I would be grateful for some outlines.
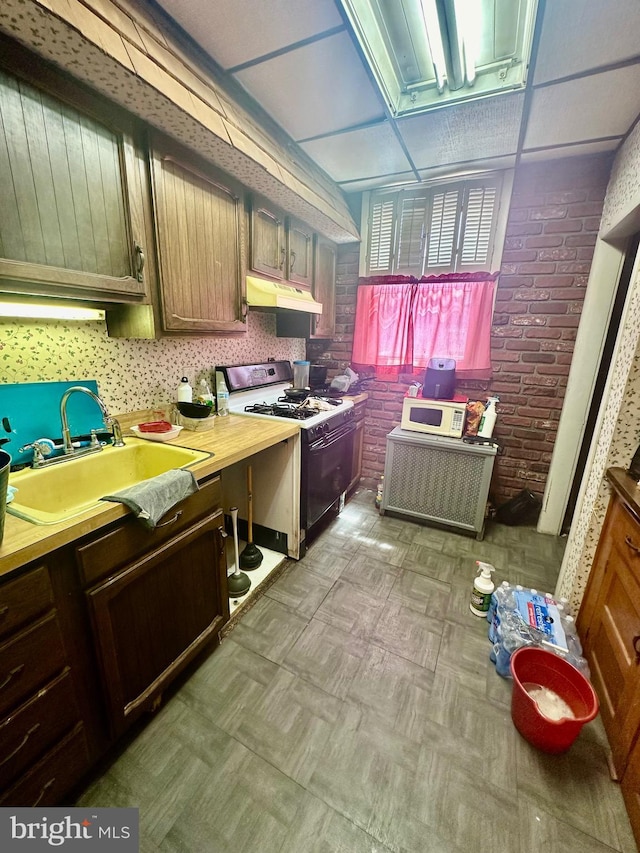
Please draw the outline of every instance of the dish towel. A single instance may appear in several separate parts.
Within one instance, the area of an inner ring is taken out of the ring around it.
[[[198,490],[197,482],[192,472],[182,469],[173,469],[157,476],[140,482],[135,485],[122,490],[112,495],[104,496],[100,500],[123,503],[131,509],[139,520],[149,529],[154,529],[157,525],[159,520],[175,505]]]

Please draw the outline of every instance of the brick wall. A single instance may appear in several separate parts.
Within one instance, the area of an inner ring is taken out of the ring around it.
[[[544,489],[562,405],[611,163],[609,154],[525,165],[518,169],[514,183],[492,329],[492,381],[483,383],[460,383],[458,390],[471,398],[485,400],[489,393],[500,396],[499,415],[494,433],[504,447],[496,462],[491,493],[496,506],[526,487],[542,496]],[[411,377],[402,377],[398,383],[369,382],[362,475],[369,486],[378,480],[383,471],[387,433],[400,423],[402,399]],[[336,334],[329,346],[322,342],[308,342],[308,357],[327,359],[331,376],[350,362],[358,276],[358,244],[338,248]]]

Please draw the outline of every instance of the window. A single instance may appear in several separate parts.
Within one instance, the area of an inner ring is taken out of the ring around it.
[[[366,235],[365,259],[361,273],[366,276],[387,275],[409,275],[417,277],[448,272],[490,271],[498,268],[502,249],[503,235],[499,214],[503,194],[510,192],[511,180],[504,180],[501,174],[486,178],[427,185],[420,188],[381,190],[364,195],[362,233]]]

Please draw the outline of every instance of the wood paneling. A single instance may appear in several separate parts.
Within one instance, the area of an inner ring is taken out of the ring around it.
[[[0,221],[0,276],[23,282],[43,282],[63,288],[66,284],[81,288],[141,295],[145,289],[134,273],[135,256],[129,226],[129,206],[124,165],[126,141],[122,135],[43,91],[0,70],[0,193],[3,199],[3,215]]]
[[[243,232],[244,204],[241,190],[224,177],[203,165],[202,171],[190,163],[181,151],[176,152],[169,144],[155,141],[151,158],[160,272],[161,297],[164,331],[198,331],[241,332],[246,330],[244,318],[244,239]]]

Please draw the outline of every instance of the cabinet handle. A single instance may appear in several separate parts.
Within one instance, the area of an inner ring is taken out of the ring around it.
[[[293,250],[290,253],[290,263],[289,272],[293,272],[294,267],[296,258],[296,254]]]
[[[21,664],[10,671],[4,680],[0,685],[0,690],[7,686],[12,679],[23,671],[25,667],[25,664]]]
[[[52,777],[49,781],[44,784],[41,789],[38,797],[34,803],[32,804],[32,808],[36,807],[39,804],[49,788],[55,783],[56,777]]]
[[[640,554],[640,547],[639,547],[634,544],[632,539],[627,535],[625,538],[625,542],[630,549],[636,554]]]
[[[139,282],[143,282],[143,271],[145,263],[145,257],[144,252],[141,246],[137,242],[135,245],[135,253],[136,259],[135,264],[136,274],[136,278]]]
[[[282,246],[281,249],[281,256],[279,265],[279,269],[282,270],[284,267],[284,265],[286,257],[286,250],[284,246]]]
[[[25,745],[33,733],[34,734],[39,728],[41,723],[37,723],[30,728],[24,736],[21,742],[13,751],[0,761],[0,767],[6,763],[16,755]]]
[[[636,635],[633,639],[632,643],[636,656],[636,665],[640,664],[640,635]]]
[[[163,527],[168,526],[174,523],[180,518],[184,511],[180,510],[175,513],[175,514],[172,518],[160,524],[156,524],[156,529]]]

